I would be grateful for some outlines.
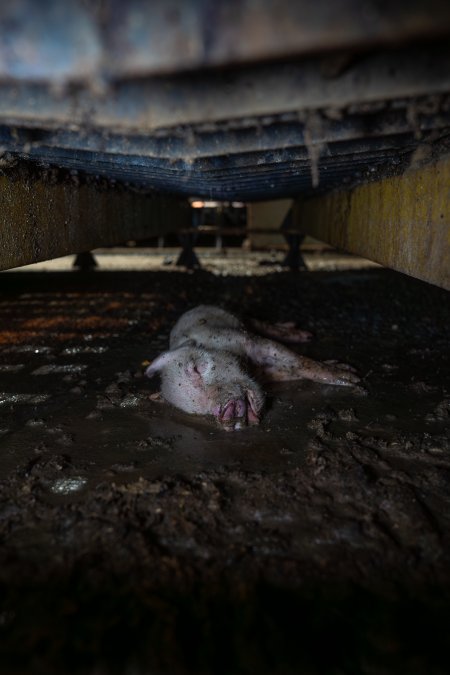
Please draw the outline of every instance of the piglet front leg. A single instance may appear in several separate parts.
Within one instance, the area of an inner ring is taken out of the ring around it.
[[[321,363],[295,353],[283,345],[267,339],[252,336],[247,338],[246,351],[249,359],[259,367],[264,378],[267,382],[284,381],[290,381],[300,379],[306,379],[327,384],[343,386],[352,386],[357,384],[360,379],[352,368],[343,364],[335,365],[329,365]]]

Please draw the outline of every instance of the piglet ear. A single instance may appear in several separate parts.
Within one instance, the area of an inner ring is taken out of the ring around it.
[[[169,364],[173,361],[175,357],[179,357],[179,351],[185,348],[192,346],[193,342],[189,340],[184,342],[175,349],[164,352],[155,359],[152,362],[147,368],[145,372],[145,375],[150,378],[154,376],[158,372],[162,370]]]
[[[151,379],[156,373],[160,371],[172,361],[174,357],[174,351],[167,351],[155,358],[145,371],[145,375]]]

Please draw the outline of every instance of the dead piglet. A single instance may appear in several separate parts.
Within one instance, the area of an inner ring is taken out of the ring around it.
[[[237,318],[221,309],[213,306],[200,306],[183,314],[171,332],[170,341],[171,350],[158,357],[147,369],[146,373],[150,378],[158,371],[162,375],[162,393],[165,399],[188,413],[213,415],[225,429],[239,429],[246,425],[258,424],[264,404],[264,395],[260,386],[246,371],[249,360],[260,374],[260,379],[265,382],[302,379],[307,379],[333,385],[351,386],[360,380],[349,366],[328,366],[299,355],[277,342],[250,333]]]

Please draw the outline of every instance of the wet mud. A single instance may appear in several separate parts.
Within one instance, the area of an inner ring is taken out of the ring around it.
[[[447,673],[447,645],[450,622],[450,346],[449,342],[450,296],[444,291],[380,268],[343,272],[279,273],[256,277],[175,272],[5,273],[0,276],[0,667],[2,673]],[[297,351],[315,359],[345,361],[358,368],[365,392],[298,381],[272,387],[261,426],[229,434],[206,419],[188,416],[158,400],[158,381],[143,378],[143,365],[167,347],[170,329],[183,311],[200,303],[218,304],[229,310],[268,321],[295,321],[316,337]]]

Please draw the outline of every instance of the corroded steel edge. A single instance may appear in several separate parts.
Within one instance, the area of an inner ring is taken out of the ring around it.
[[[24,179],[13,181],[6,176],[0,176],[0,269],[3,270],[65,255],[90,250],[99,246],[113,245],[131,239],[140,239],[169,233],[188,225],[190,221],[189,207],[186,202],[157,195],[150,195],[115,189],[99,189],[94,185],[65,182],[54,184],[46,180]]]
[[[295,202],[293,218],[294,224],[301,231],[339,248],[370,259],[401,272],[444,288],[450,291],[450,156],[446,155],[433,163],[410,169],[401,175],[387,178],[357,186],[352,189],[337,190],[322,196]]]

